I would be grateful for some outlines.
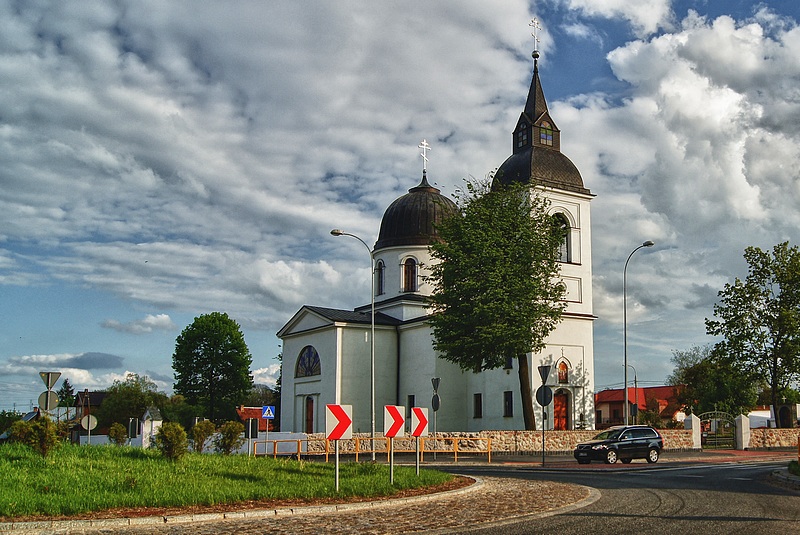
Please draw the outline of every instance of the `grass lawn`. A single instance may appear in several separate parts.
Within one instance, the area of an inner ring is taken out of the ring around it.
[[[389,482],[389,466],[381,464],[348,462],[340,464],[340,491],[335,492],[334,462],[328,463],[216,454],[189,454],[177,462],[166,460],[155,451],[129,447],[64,445],[43,458],[27,447],[16,444],[0,445],[0,521],[41,516],[54,517],[82,515],[113,509],[162,508],[223,505],[254,501],[261,502],[312,501],[359,497],[385,497],[412,489],[446,484],[454,479],[453,475],[433,470],[421,469],[418,477],[413,466],[395,466],[393,486]]]

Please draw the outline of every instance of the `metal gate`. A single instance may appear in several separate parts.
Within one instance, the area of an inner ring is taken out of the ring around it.
[[[701,425],[701,442],[704,449],[735,449],[735,420],[729,413],[717,411],[703,413],[698,415]]]

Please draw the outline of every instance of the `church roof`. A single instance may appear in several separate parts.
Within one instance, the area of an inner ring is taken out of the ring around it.
[[[425,170],[419,185],[410,189],[408,193],[395,200],[386,210],[382,219],[378,239],[375,245],[374,250],[395,246],[418,245],[429,245],[438,240],[438,233],[436,227],[445,218],[458,212],[458,208],[454,202],[440,193],[439,189],[432,186],[428,183]]]
[[[586,194],[590,194],[589,190],[585,188],[579,171],[569,158],[560,151],[560,132],[549,113],[538,71],[538,53],[534,51],[534,71],[526,103],[513,134],[513,154],[498,168],[494,179],[501,184],[508,184],[522,182]]]
[[[370,324],[370,310],[362,311],[355,311],[305,305],[304,308],[316,313],[325,318],[334,322],[361,323]],[[376,325],[397,325],[402,322],[397,319],[380,312],[376,311],[375,316],[375,321]]]

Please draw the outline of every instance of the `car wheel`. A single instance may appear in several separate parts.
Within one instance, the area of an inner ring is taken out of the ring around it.
[[[655,463],[658,461],[659,457],[659,451],[654,448],[649,450],[647,458],[647,462],[650,463]]]
[[[584,460],[582,459],[577,461],[579,465],[580,464],[590,464],[591,461],[589,460]]]
[[[620,461],[624,464],[630,464],[632,460],[631,458],[625,458]]]
[[[605,462],[608,464],[615,464],[618,458],[617,453],[615,450],[609,450],[606,455]]]

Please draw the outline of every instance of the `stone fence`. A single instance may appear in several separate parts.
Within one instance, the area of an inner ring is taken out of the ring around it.
[[[437,434],[438,443],[432,435],[424,438],[424,451],[451,451],[457,446],[459,452],[468,453],[479,453],[486,452],[491,442],[491,454],[534,454],[542,451],[542,431],[483,431],[479,432],[441,432]],[[745,449],[797,448],[800,437],[800,429],[748,429],[749,435],[742,443]],[[562,453],[567,454],[572,452],[577,444],[592,439],[599,431],[593,430],[575,430],[571,431],[544,431],[545,451],[554,454]],[[668,451],[697,451],[701,449],[700,434],[699,430],[690,429],[658,429],[664,440],[664,448]],[[362,454],[370,451],[369,433],[354,434],[352,439],[339,441],[340,452],[350,454],[358,451]],[[327,446],[332,453],[333,446],[326,443],[324,434],[309,435],[304,449],[309,453],[324,453]],[[394,447],[397,452],[415,451],[415,442],[413,437],[395,438]],[[388,450],[388,441],[380,434],[376,434],[376,451],[384,453]],[[743,449],[738,443],[736,449]]]

